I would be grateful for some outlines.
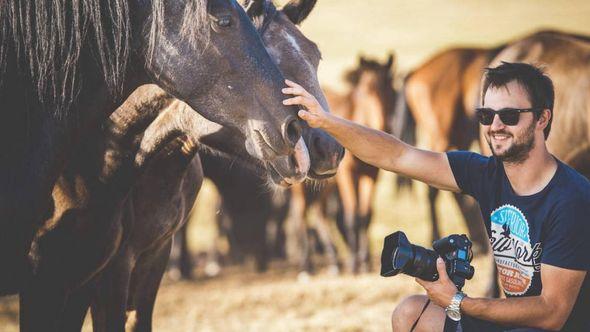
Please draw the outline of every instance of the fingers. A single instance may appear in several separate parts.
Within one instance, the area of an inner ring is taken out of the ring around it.
[[[441,281],[445,281],[449,280],[449,278],[446,270],[446,266],[444,260],[440,257],[438,257],[436,262],[438,274],[439,274],[439,278]]]
[[[303,120],[307,122],[310,127],[317,128],[322,126],[322,123],[321,118],[314,114],[305,110],[299,110],[298,112],[298,116]]]
[[[282,91],[285,94],[299,95],[301,96],[308,97],[312,97],[312,95],[308,92],[300,85],[296,83],[289,80],[285,80],[285,82],[288,86],[287,88],[283,88]]]
[[[434,282],[429,281],[418,278],[415,278],[415,281],[425,289],[428,290],[430,286],[434,284]]]
[[[304,120],[309,121],[307,120],[311,120],[312,116],[310,113],[304,110],[299,110],[298,112],[298,116]]]
[[[317,106],[315,100],[311,98],[304,96],[297,96],[287,99],[283,100],[283,104],[286,105],[302,105],[309,109],[313,109]]]
[[[290,80],[286,79],[285,82],[289,87],[299,89],[305,91],[305,89],[300,85]]]
[[[283,100],[283,104],[285,105],[289,105],[300,104],[304,101],[304,97],[300,96],[295,96],[297,97],[294,97]]]

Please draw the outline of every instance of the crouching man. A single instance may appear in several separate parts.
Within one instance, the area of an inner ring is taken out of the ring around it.
[[[477,108],[477,117],[494,156],[488,158],[475,153],[462,151],[439,153],[417,149],[388,134],[367,128],[325,112],[315,98],[298,85],[290,81],[283,92],[295,96],[283,101],[288,105],[303,105],[307,109],[299,111],[299,116],[313,127],[321,128],[333,136],[348,150],[366,163],[413,178],[440,189],[472,195],[479,203],[494,255],[506,299],[474,298],[458,291],[447,275],[441,259],[438,263],[440,278],[434,282],[415,280],[426,289],[427,296],[417,295],[404,299],[392,314],[393,331],[443,331],[445,311],[462,315],[457,331],[541,331],[545,330],[590,331],[590,197],[590,184],[586,178],[551,155],[546,145],[553,117],[554,91],[551,79],[536,67],[521,63],[504,63],[485,72],[481,108]]]

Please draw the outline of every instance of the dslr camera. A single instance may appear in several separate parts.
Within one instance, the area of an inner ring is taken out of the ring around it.
[[[399,231],[387,236],[384,241],[384,245],[381,257],[381,276],[388,277],[402,273],[428,281],[435,281],[439,277],[436,266],[436,259],[440,256],[445,261],[447,274],[460,291],[464,285],[466,279],[471,279],[474,274],[474,268],[470,264],[472,257],[472,243],[465,234],[454,234],[433,242],[433,251],[423,247],[411,244],[403,232]]]

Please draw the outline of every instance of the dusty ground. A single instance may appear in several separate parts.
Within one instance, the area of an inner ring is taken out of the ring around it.
[[[396,304],[405,296],[422,291],[411,277],[381,278],[377,270],[358,276],[333,276],[323,269],[308,279],[298,277],[297,270],[285,263],[275,262],[268,273],[256,274],[251,267],[231,267],[222,271],[221,276],[210,279],[204,278],[202,271],[197,271],[198,279],[192,282],[181,282],[165,281],[157,300],[155,316],[155,331],[381,331],[389,329],[389,317]],[[390,174],[383,174],[380,179],[375,219],[371,232],[375,269],[379,268],[378,261],[383,237],[393,231],[401,229],[407,233],[411,241],[428,247],[429,229],[426,223],[427,210],[422,198],[425,193],[423,186],[418,186],[415,193],[394,197],[391,184],[394,177]],[[450,195],[443,195],[438,206],[445,224],[442,231],[446,234],[465,231]],[[0,332],[18,331],[17,298],[0,298]],[[465,289],[472,296],[482,295],[486,289],[490,259],[484,256],[475,258],[476,278],[468,283]],[[191,225],[191,233],[195,241],[193,248],[206,248],[209,244],[204,235],[216,232],[210,223],[202,221]],[[199,202],[200,206],[210,206],[213,199],[212,188],[207,185]],[[205,209],[198,212],[202,216],[212,215],[215,211]],[[91,331],[88,318],[84,331]]]

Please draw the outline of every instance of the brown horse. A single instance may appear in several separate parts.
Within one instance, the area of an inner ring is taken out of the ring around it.
[[[357,68],[346,73],[345,77],[351,88],[347,94],[341,95],[326,89],[324,90],[332,111],[339,116],[378,130],[387,131],[387,126],[394,109],[396,98],[392,83],[394,58],[391,53],[384,64],[360,56]],[[347,270],[356,273],[368,269],[370,261],[369,243],[367,232],[372,214],[372,206],[378,169],[364,163],[350,154],[345,154],[336,176],[336,184],[339,195],[345,241],[350,251],[350,258],[346,266]],[[308,236],[308,228],[306,220],[307,211],[317,208],[320,215],[314,224],[320,240],[328,257],[328,263],[332,272],[338,272],[338,259],[328,221],[326,200],[334,189],[329,183],[318,193],[313,193],[313,188],[306,188],[300,185],[293,187],[290,216],[295,221],[300,252],[300,266],[303,271],[311,272],[313,265],[311,261],[312,250]]]
[[[554,113],[551,132],[547,141],[548,150],[561,160],[574,168],[585,176],[590,178],[590,119],[588,115],[590,108],[590,96],[588,88],[590,84],[590,37],[575,35],[554,31],[541,31],[510,44],[492,60],[491,66],[497,65],[500,61],[533,63],[544,66],[548,75],[553,81],[555,89],[555,98]],[[485,151],[490,154],[489,148]]]
[[[396,110],[409,113],[405,115],[406,120],[414,120],[426,140],[425,144],[428,149],[439,152],[455,149],[468,150],[478,138],[478,128],[475,116],[475,108],[479,100],[478,93],[483,69],[501,48],[493,49],[469,48],[454,48],[439,53],[414,70],[406,77],[402,94],[406,104]],[[463,195],[455,194],[455,198],[465,219],[470,234],[475,243],[477,251],[487,252],[489,246],[484,232],[478,207],[474,200]],[[433,240],[440,238],[435,203],[439,190],[429,187],[429,200]],[[393,133],[400,135],[403,129]]]
[[[336,178],[337,185],[342,203],[346,242],[350,250],[351,254],[349,269],[355,272],[366,270],[370,261],[369,241],[367,232],[372,215],[372,207],[375,189],[375,184],[378,173],[378,169],[363,162],[348,153],[343,160]],[[347,79],[353,88],[347,97],[350,102],[350,107],[335,107],[333,112],[343,117],[371,128],[383,131],[390,131],[387,127],[388,121],[394,110],[396,94],[393,89],[393,56],[391,53],[384,64],[360,57],[358,67],[347,74]],[[336,100],[332,99],[334,106],[338,104]]]

